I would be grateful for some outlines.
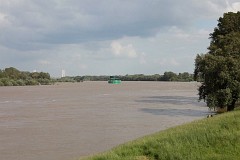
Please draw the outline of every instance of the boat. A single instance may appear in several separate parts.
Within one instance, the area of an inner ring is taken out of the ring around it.
[[[109,84],[120,84],[121,82],[120,78],[117,76],[110,76],[110,79],[108,81]]]

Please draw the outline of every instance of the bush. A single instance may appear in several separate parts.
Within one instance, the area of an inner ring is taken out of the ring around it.
[[[38,79],[38,82],[42,85],[47,85],[51,84],[51,81],[49,79],[45,79],[41,78],[42,79]]]
[[[10,68],[6,68],[3,70],[0,69],[0,86],[18,86],[33,85],[37,85],[42,84],[46,85],[51,84],[51,78],[49,73],[40,72],[35,72],[29,73],[31,72],[20,71],[17,69],[13,67],[8,67]]]
[[[15,82],[19,85],[17,86],[25,86],[26,85],[24,80],[20,79],[21,80],[18,80]]]
[[[7,78],[2,78],[1,81],[3,84],[3,86],[13,86],[12,81],[11,83],[11,79]]]
[[[39,84],[36,80],[32,79],[28,79],[27,81],[26,79],[26,85],[38,85]]]
[[[18,85],[17,81],[12,79],[12,80],[9,81],[11,82],[13,86],[18,86]]]

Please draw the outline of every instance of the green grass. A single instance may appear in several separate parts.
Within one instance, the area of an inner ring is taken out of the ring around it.
[[[213,160],[240,159],[240,110],[236,111],[222,114],[209,118],[204,119],[180,126],[156,133],[119,146],[111,150],[101,154],[94,156],[86,158],[86,160],[152,160],[156,159],[177,160],[192,160],[201,159],[199,160],[209,159]]]

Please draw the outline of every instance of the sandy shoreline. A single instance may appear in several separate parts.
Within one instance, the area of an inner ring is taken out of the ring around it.
[[[104,151],[124,142],[174,126],[202,118],[208,114],[208,109],[204,103],[197,102],[197,87],[198,83],[193,82],[189,83],[169,82],[124,82],[119,85],[110,85],[105,82],[85,82],[81,83],[67,83],[48,86],[16,87],[0,87],[0,159],[9,160],[15,159],[22,160],[66,160],[97,153]]]

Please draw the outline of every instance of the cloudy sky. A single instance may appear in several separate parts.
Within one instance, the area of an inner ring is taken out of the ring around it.
[[[162,74],[166,71],[181,72],[193,72],[194,66],[194,59],[197,53],[205,53],[209,44],[209,35],[217,24],[218,18],[222,16],[224,12],[232,11],[235,12],[240,10],[240,4],[239,0],[142,0],[0,0],[0,69],[12,66],[20,70],[29,71],[37,70],[38,71],[48,72],[54,77],[60,77],[62,68],[66,71],[66,75],[72,76],[81,75],[114,75],[137,74]]]

